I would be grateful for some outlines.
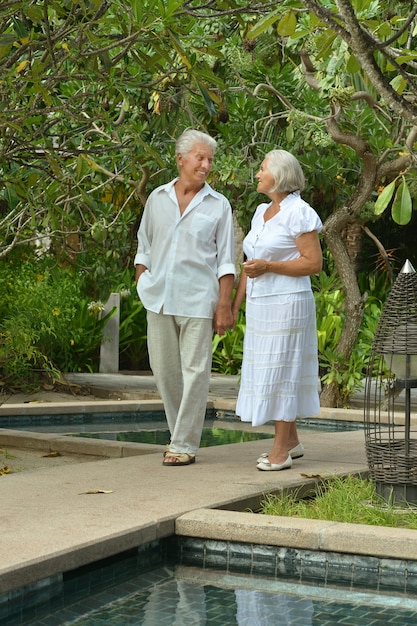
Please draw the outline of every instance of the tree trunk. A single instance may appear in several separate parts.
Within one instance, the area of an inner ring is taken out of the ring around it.
[[[338,232],[337,219],[333,227],[325,232],[326,243],[332,254],[336,269],[341,278],[345,294],[345,322],[338,345],[338,353],[342,362],[349,359],[357,339],[363,317],[364,305],[367,295],[362,296],[359,289],[355,268],[355,262],[351,259],[341,236],[341,228]],[[345,402],[340,389],[336,382],[323,386],[320,401],[322,407],[337,407]]]
[[[341,280],[345,295],[345,323],[338,343],[337,350],[341,363],[348,361],[356,342],[362,321],[365,302],[368,294],[361,295],[357,279],[355,258],[351,258],[343,234],[354,221],[365,199],[361,193],[355,193],[350,199],[348,203],[331,214],[324,224],[323,233],[326,243],[333,257],[336,270]],[[338,407],[346,401],[337,383],[331,383],[323,387],[320,400],[322,407]],[[370,167],[368,172],[362,174],[362,181],[361,192],[369,195],[373,185],[374,173]]]
[[[360,222],[353,222],[348,224],[343,235],[345,241],[346,247],[349,257],[354,265],[355,271],[357,274],[359,269],[361,257],[363,238],[363,232],[362,227]]]

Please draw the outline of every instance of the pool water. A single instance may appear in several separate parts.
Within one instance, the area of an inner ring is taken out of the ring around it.
[[[138,424],[138,429],[133,430],[131,423],[124,424],[120,423],[112,425],[111,429],[103,427],[99,429],[93,425],[81,432],[73,433],[73,436],[150,444],[165,445],[170,441],[170,434],[165,421]],[[253,431],[248,424],[248,430],[242,430],[242,424],[235,419],[229,423],[229,428],[217,426],[215,421],[209,420],[210,426],[203,427],[200,448],[222,445],[239,443],[273,438],[273,433]],[[298,432],[314,431],[329,432],[344,430],[356,430],[362,424],[332,421],[308,419],[300,421]],[[233,421],[237,424],[239,428],[233,428]]]
[[[111,432],[87,433],[79,433],[75,436],[91,438],[107,439],[140,443],[166,445],[170,439],[170,434],[168,429],[164,428],[159,428],[154,430],[150,430]],[[211,428],[203,428],[200,448],[229,444],[239,443],[274,437],[273,435],[265,433],[257,433],[245,431],[224,429],[213,427]]]
[[[86,598],[73,602],[67,601],[66,606],[59,608],[55,606],[52,611],[40,611],[36,616],[27,614],[23,620],[6,622],[8,626],[23,624],[35,626],[56,625],[79,626],[125,626],[129,625],[148,626],[337,626],[414,626],[417,622],[417,598],[390,596],[368,591],[358,591],[328,586],[299,584],[288,580],[276,580],[201,568],[182,566],[162,566],[91,594]]]
[[[146,626],[253,626],[276,626],[281,625],[304,626],[344,625],[357,626],[415,625],[417,621],[417,603],[415,599],[413,609],[403,609],[400,600],[390,604],[391,598],[379,598],[362,594],[346,594],[346,599],[340,600],[340,592],[333,590],[320,596],[317,589],[299,587],[295,585],[275,583],[264,590],[260,584],[258,589],[248,588],[251,579],[236,577],[228,577],[218,573],[219,583],[192,582],[188,578],[191,574],[204,579],[204,570],[189,572],[187,577],[166,573],[166,580],[144,590],[128,593],[125,597],[68,622],[73,625],[94,626],[101,624],[121,625],[135,624]]]

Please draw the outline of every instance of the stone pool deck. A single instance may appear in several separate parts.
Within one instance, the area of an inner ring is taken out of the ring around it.
[[[417,532],[405,530],[256,515],[246,511],[255,509],[266,493],[299,488],[308,489],[321,477],[367,472],[363,430],[336,432],[309,432],[304,435],[305,457],[295,460],[291,469],[279,472],[261,472],[256,469],[256,458],[269,447],[264,440],[200,449],[195,465],[174,468],[162,466],[162,446],[109,441],[76,439],[57,433],[38,433],[2,428],[0,432],[0,448],[30,448],[42,455],[53,450],[65,455],[91,455],[94,460],[21,472],[0,476],[0,590],[1,594],[175,533],[197,537],[393,558],[417,560]],[[87,375],[71,375],[70,383],[90,388],[91,396],[46,393],[6,398],[0,408],[0,416],[42,414],[139,410],[162,407],[151,375]],[[236,377],[213,376],[208,403],[219,412],[234,410],[238,382]],[[362,408],[346,410],[322,409],[321,418],[362,421]]]

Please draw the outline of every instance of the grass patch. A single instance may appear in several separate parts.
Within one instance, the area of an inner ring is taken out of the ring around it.
[[[332,477],[319,483],[314,497],[307,499],[300,499],[298,491],[274,495],[268,494],[261,503],[260,514],[297,517],[359,524],[417,529],[417,509],[405,506],[401,508],[389,504],[377,494],[375,484],[369,480],[350,475],[346,477]]]

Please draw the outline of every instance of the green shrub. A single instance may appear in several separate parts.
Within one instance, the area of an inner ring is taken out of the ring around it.
[[[99,313],[100,305],[92,305],[83,295],[83,277],[80,273],[55,267],[50,269],[46,264],[23,263],[15,264],[0,264],[0,353],[1,383],[8,387],[32,389],[37,387],[45,378],[49,380],[57,378],[60,372],[73,371],[95,371],[97,367],[103,327],[109,316],[102,319]]]
[[[345,296],[340,280],[335,272],[327,273],[323,271],[320,274],[312,277],[312,284],[316,306],[318,347],[321,383],[326,384],[336,382],[346,405],[355,392],[362,389],[371,353],[373,340],[382,310],[389,291],[389,287],[387,274],[378,275],[371,273],[359,277],[360,286],[368,295],[364,308],[363,318],[356,342],[349,359],[345,360],[340,355],[337,349],[345,320]]]
[[[147,334],[146,311],[138,297],[134,280],[134,270],[127,269],[123,273],[117,290],[121,294],[119,339],[120,369],[133,370],[133,371],[148,370],[149,366],[147,346]]]

